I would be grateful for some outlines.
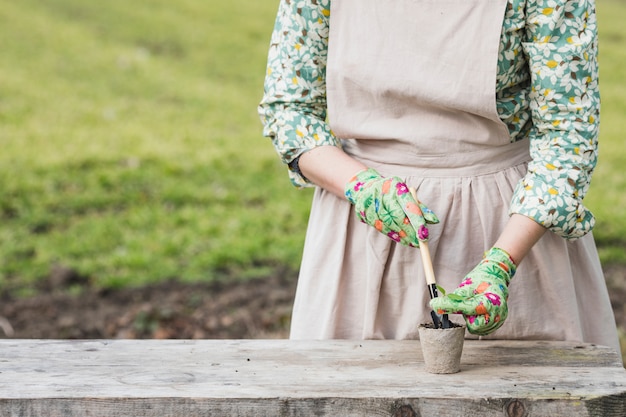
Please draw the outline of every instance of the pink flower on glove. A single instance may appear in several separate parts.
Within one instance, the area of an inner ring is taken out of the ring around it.
[[[492,304],[496,306],[500,306],[501,304],[501,298],[497,294],[491,293],[484,293],[484,295],[491,303]]]
[[[458,287],[463,287],[469,285],[470,285],[474,282],[472,282],[472,278],[468,277],[460,283]]]
[[[409,192],[409,190],[406,184],[404,183],[397,183],[396,186],[397,195],[401,195],[405,194]]]
[[[429,236],[429,231],[427,227],[423,225],[419,225],[421,226],[418,229],[418,239],[421,240],[427,240]]]
[[[398,232],[392,231],[387,234],[388,237],[397,242],[400,242],[401,238],[400,234]]]
[[[364,182],[357,182],[354,186],[354,191],[358,191],[364,186]]]

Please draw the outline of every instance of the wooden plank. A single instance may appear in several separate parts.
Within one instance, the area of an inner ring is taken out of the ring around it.
[[[359,416],[461,416],[474,414],[484,416],[626,416],[626,372],[617,353],[606,347],[565,342],[507,341],[466,341],[462,361],[462,372],[450,375],[433,375],[425,372],[418,341],[298,341],[276,340],[101,340],[97,341],[3,340],[0,344],[0,416],[185,416],[228,415],[251,416]]]

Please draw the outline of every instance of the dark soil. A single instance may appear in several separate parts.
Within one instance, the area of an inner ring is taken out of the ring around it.
[[[185,338],[194,339],[287,338],[297,273],[279,269],[270,276],[242,282],[234,278],[211,284],[188,284],[172,281],[140,288],[109,290],[90,289],[87,284],[80,288],[81,279],[70,271],[58,270],[51,274],[46,286],[39,289],[39,295],[23,299],[2,295],[0,299],[0,338],[59,338],[63,339],[122,338]],[[626,265],[606,266],[605,273],[615,315],[622,338],[622,343],[626,348]],[[78,285],[80,289],[77,295],[65,288]]]
[[[446,329],[440,325],[437,326],[439,327],[435,327],[434,323],[423,323],[423,326],[426,328],[431,329],[435,329],[435,328],[443,330],[444,329]],[[455,328],[462,327],[462,325],[460,324],[455,323],[451,321],[449,321],[449,327],[445,327],[448,328]]]
[[[66,270],[51,274],[48,284],[49,288],[40,291],[39,295],[22,299],[4,295],[0,300],[0,338],[31,338],[90,339],[99,338],[154,339],[200,339],[287,338],[296,280],[296,273],[282,270],[277,271],[271,277],[254,279],[244,282],[235,280],[204,284],[187,284],[174,281],[138,288],[107,290],[95,290],[86,286],[76,291],[80,278]],[[63,289],[73,285],[74,291]]]

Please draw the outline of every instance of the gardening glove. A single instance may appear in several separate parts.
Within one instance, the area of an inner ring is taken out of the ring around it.
[[[374,227],[379,231],[395,241],[407,246],[419,247],[419,240],[428,240],[428,232],[427,223],[433,224],[439,221],[435,214],[423,204],[412,197],[406,184],[399,177],[384,178],[375,170],[370,168],[360,172],[348,182],[345,188],[345,194],[347,198],[354,206],[358,217],[361,221]]]
[[[453,292],[442,297],[433,298],[430,302],[430,306],[439,314],[463,314],[466,322],[468,331],[476,335],[487,335],[501,327],[508,315],[507,299],[508,295],[508,285],[516,270],[516,265],[508,253],[500,248],[492,248],[485,253],[483,259],[465,278]]]

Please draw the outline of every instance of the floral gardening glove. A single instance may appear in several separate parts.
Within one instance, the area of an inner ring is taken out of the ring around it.
[[[408,186],[398,177],[385,178],[373,169],[369,168],[360,172],[347,183],[345,190],[345,194],[349,201],[355,206],[355,210],[360,220],[372,226],[395,241],[407,246],[419,247],[419,241],[428,239],[427,222],[432,224],[440,222],[433,212],[420,202],[415,200],[410,194]]]
[[[493,332],[502,326],[508,314],[507,300],[508,296],[508,285],[516,270],[516,265],[507,252],[498,248],[493,248],[486,252],[483,259],[465,278],[457,288],[451,293],[442,297],[435,298],[430,301],[431,308],[439,314],[463,314],[470,333],[478,335],[486,335]]]

